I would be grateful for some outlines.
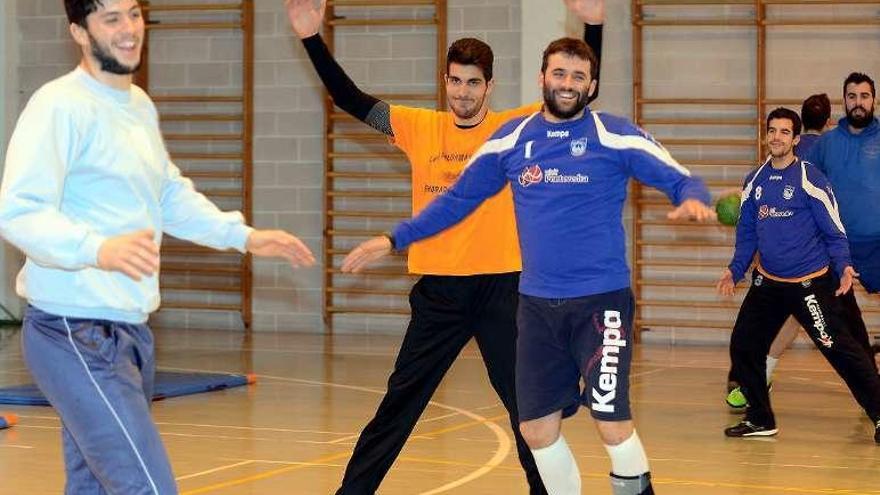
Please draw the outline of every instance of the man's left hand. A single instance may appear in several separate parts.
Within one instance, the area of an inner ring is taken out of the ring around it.
[[[246,243],[246,250],[250,253],[262,257],[278,257],[286,259],[294,268],[311,266],[315,264],[315,258],[309,248],[296,237],[284,231],[278,230],[254,230],[249,236]]]
[[[850,266],[844,268],[842,275],[840,279],[840,285],[836,292],[835,291],[835,296],[840,296],[845,294],[849,292],[852,288],[854,278],[858,277],[858,273]]]
[[[584,23],[592,25],[600,25],[605,23],[605,0],[565,0],[566,7]]]

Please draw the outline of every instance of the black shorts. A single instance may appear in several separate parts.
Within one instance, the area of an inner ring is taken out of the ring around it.
[[[590,408],[593,418],[605,421],[622,421],[631,419],[629,399],[629,378],[633,341],[632,328],[634,302],[631,290],[627,288],[607,293],[568,299],[545,299],[521,294],[518,312],[519,337],[517,343],[516,384],[520,419],[524,421],[537,419],[562,409],[564,418],[574,414],[580,405]],[[581,389],[581,378],[586,386]]]

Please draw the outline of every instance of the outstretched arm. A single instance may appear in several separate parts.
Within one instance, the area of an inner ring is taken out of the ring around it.
[[[390,107],[387,103],[362,91],[348,76],[332,55],[320,35],[319,31],[326,7],[326,0],[321,0],[320,5],[315,7],[313,0],[286,0],[285,4],[292,29],[301,40],[311,61],[317,72],[319,77],[337,106],[354,117],[388,136],[393,135],[390,119]]]
[[[432,236],[459,223],[478,207],[482,202],[498,193],[507,182],[498,153],[496,150],[498,142],[490,140],[480,148],[466,167],[464,172],[450,190],[433,200],[422,212],[412,219],[399,224],[390,235],[373,238],[362,243],[350,252],[343,261],[342,268],[344,272],[359,272],[375,261],[387,255],[394,249],[404,249],[413,243]]]

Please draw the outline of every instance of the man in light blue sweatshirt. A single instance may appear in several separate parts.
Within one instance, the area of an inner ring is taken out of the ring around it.
[[[153,337],[145,321],[159,305],[159,248],[163,232],[206,246],[285,258],[295,267],[314,264],[314,258],[307,247],[287,232],[255,230],[245,225],[240,212],[222,212],[197,191],[170,160],[159,129],[157,110],[145,92],[132,84],[132,74],[139,65],[144,33],[144,22],[138,0],[64,0],[72,36],[83,52],[81,63],[74,71],[46,84],[35,93],[21,115],[9,146],[0,196],[0,234],[28,256],[17,282],[17,292],[29,301],[22,332],[23,357],[37,384],[61,416],[67,494],[177,494],[169,461],[149,411],[155,367]]]

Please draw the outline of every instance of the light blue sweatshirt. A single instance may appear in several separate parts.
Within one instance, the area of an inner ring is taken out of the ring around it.
[[[107,238],[152,228],[158,245],[163,232],[210,247],[243,251],[251,228],[246,226],[239,212],[223,212],[196,190],[171,161],[160,133],[156,108],[144,91],[134,85],[124,92],[101,83],[79,68],[43,86],[33,95],[19,119],[9,145],[0,195],[0,235],[25,253],[27,260],[17,279],[17,293],[42,311],[69,317],[91,318],[140,323],[160,305],[158,275],[137,282],[123,274],[96,268],[98,249]]]

